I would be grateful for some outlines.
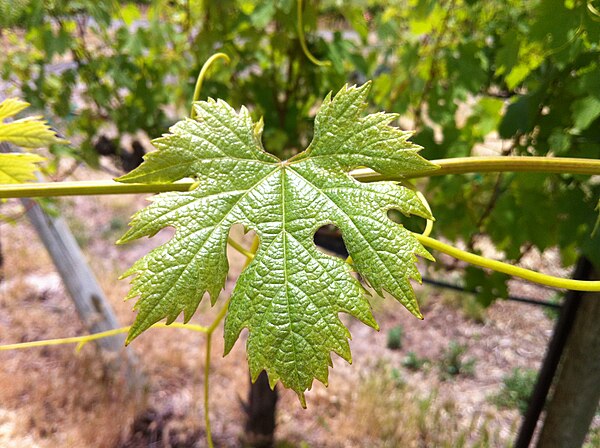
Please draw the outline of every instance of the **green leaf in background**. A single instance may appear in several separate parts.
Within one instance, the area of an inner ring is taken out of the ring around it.
[[[589,96],[576,101],[572,104],[572,110],[573,120],[576,128],[580,130],[584,130],[588,128],[593,121],[600,116],[600,99],[593,96]]]
[[[524,133],[531,132],[534,127],[534,120],[538,106],[538,96],[534,94],[524,95],[525,96],[516,97],[514,101],[508,106],[506,112],[499,125],[498,132],[502,138],[509,138],[518,133]]]
[[[30,0],[0,0],[0,28],[8,27],[15,25],[26,10]]]
[[[357,32],[363,41],[367,42],[369,30],[366,22],[364,17],[364,13],[362,7],[352,5],[348,5],[341,9],[341,12],[348,22],[352,25],[353,29]]]
[[[127,26],[131,27],[133,23],[141,18],[141,12],[139,8],[135,4],[132,3],[125,5],[120,8],[119,13],[122,19]]]
[[[135,275],[128,298],[140,297],[135,309],[140,310],[128,336],[129,342],[163,317],[171,324],[182,311],[186,322],[191,318],[206,291],[214,304],[224,285],[228,270],[226,247],[230,227],[237,222],[256,232],[261,243],[253,260],[240,276],[233,292],[225,324],[225,353],[229,352],[245,327],[250,331],[246,346],[253,380],[266,369],[272,386],[278,381],[297,392],[304,406],[304,392],[311,388],[314,377],[327,385],[332,350],[350,362],[349,332],[337,315],[342,311],[377,329],[361,284],[351,275],[354,268],[378,293],[389,292],[415,315],[421,317],[409,279],[420,279],[415,255],[433,259],[408,230],[389,219],[387,212],[392,209],[426,218],[432,218],[414,191],[394,182],[359,183],[348,174],[351,169],[364,165],[384,174],[400,175],[436,168],[417,154],[419,147],[406,141],[411,134],[387,125],[398,115],[379,113],[362,117],[370,84],[359,87],[344,87],[333,99],[328,95],[316,116],[313,141],[305,151],[284,162],[264,151],[261,144],[262,122],[254,123],[244,107],[238,113],[222,100],[194,103],[198,120],[184,119],[171,128],[169,134],[154,141],[158,151],[148,154],[143,165],[118,180],[125,182],[170,182],[186,177],[198,178],[199,186],[188,192],[159,194],[150,206],[134,215],[130,229],[118,243],[124,243],[145,236],[152,236],[167,225],[177,228],[174,238],[137,261],[123,276]],[[353,265],[319,251],[312,240],[316,229],[330,223],[340,228]]]
[[[0,184],[5,184],[20,183],[36,179],[35,178],[34,172],[38,169],[36,164],[46,160],[42,157],[34,154],[11,154],[0,154]]]
[[[511,72],[513,68],[518,64],[519,60],[518,58],[519,54],[520,43],[518,35],[515,30],[508,30],[503,36],[501,40],[502,45],[496,54],[495,62],[496,66],[495,74],[498,76],[500,75],[504,75]]]
[[[482,306],[487,307],[497,299],[508,297],[507,276],[504,274],[496,272],[486,272],[483,270],[469,266],[465,269],[464,282],[465,289],[477,291],[476,299]]]
[[[29,147],[45,146],[56,143],[67,143],[67,141],[59,138],[56,135],[40,117],[28,117],[7,123],[3,121],[14,116],[29,107],[29,103],[14,98],[10,98],[0,102],[0,142],[9,142],[20,146]],[[0,183],[5,184],[26,182],[35,179],[34,173],[37,169],[36,164],[46,160],[42,157],[34,154],[11,154],[0,154]]]
[[[6,141],[21,146],[31,148],[45,146],[56,143],[69,143],[65,140],[57,137],[56,133],[44,122],[41,116],[34,116],[24,118],[7,123],[2,122],[7,118],[10,118],[28,107],[29,103],[13,98],[9,98],[0,103],[0,141]]]

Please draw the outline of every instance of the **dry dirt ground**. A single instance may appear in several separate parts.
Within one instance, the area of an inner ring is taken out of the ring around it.
[[[281,389],[276,436],[280,446],[319,447],[403,446],[410,447],[443,446],[506,446],[515,435],[520,418],[516,410],[499,410],[488,398],[500,390],[502,378],[515,367],[538,368],[554,324],[539,307],[511,302],[498,302],[487,310],[483,324],[470,320],[437,289],[417,287],[426,319],[419,322],[394,300],[374,298],[372,303],[382,331],[376,332],[354,320],[344,318],[352,334],[353,365],[349,365],[336,357],[328,388],[317,382],[307,396],[308,409],[303,411],[294,393]],[[205,336],[180,329],[152,329],[126,348],[135,352],[150,384],[147,394],[137,397],[126,394],[122,380],[107,372],[93,343],[76,353],[73,345],[0,352],[0,446],[5,447],[205,447],[202,398]],[[44,248],[25,218],[19,218],[16,225],[0,224],[0,238],[4,260],[0,296],[0,344],[81,335],[85,332]],[[123,325],[133,322],[132,302],[123,302],[129,283],[116,278],[149,248],[169,239],[168,229],[149,240],[118,247],[113,242],[124,232],[129,216],[146,202],[143,195],[61,199],[60,206]],[[210,413],[216,446],[235,447],[243,430],[244,416],[241,404],[247,395],[248,377],[243,341],[239,341],[230,355],[222,359],[222,337],[220,332],[214,337]],[[473,374],[444,379],[440,376],[439,362],[452,340],[467,346],[466,359],[476,358]],[[402,350],[391,350],[386,347],[387,331],[399,325],[403,327]],[[401,365],[409,350],[432,361],[414,372]],[[232,251],[230,277],[222,297],[227,297],[241,268],[243,257]],[[216,311],[203,303],[192,322],[207,324]],[[3,205],[3,214],[20,214],[19,204],[10,202]],[[88,178],[90,174],[78,169],[74,179]],[[95,172],[93,178],[108,177]]]

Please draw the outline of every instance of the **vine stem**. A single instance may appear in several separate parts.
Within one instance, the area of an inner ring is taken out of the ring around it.
[[[595,159],[527,156],[502,156],[494,157],[483,156],[479,157],[464,157],[434,160],[430,162],[440,167],[432,171],[409,173],[401,178],[408,179],[456,174],[503,172],[536,172],[540,173],[596,175],[600,174],[600,160]],[[398,179],[398,176],[384,176],[367,168],[352,171],[352,175],[358,180],[367,182],[371,181],[390,180]]]
[[[211,425],[209,412],[210,396],[210,369],[211,359],[212,335],[226,315],[231,298],[229,298],[219,312],[212,323],[206,330],[206,339],[204,375],[204,402],[205,422],[206,440],[209,448],[214,448],[212,437]],[[231,245],[246,256],[245,269],[254,257],[254,254],[258,248],[259,242],[258,236],[255,236],[251,247],[248,252],[240,245],[236,242]],[[234,242],[232,238],[228,238],[229,243]]]
[[[303,52],[308,59],[315,65],[324,67],[331,66],[331,62],[318,60],[310,51],[306,43],[304,30],[303,19],[303,15],[302,0],[297,0],[297,21],[298,35],[301,47]]]
[[[96,340],[121,334],[126,333],[130,330],[130,326],[119,328],[97,333],[81,336],[45,340],[11,344],[0,345],[0,351],[34,348],[37,347],[58,345],[71,344],[77,344],[77,352],[87,343]],[[207,333],[210,327],[206,327],[198,325],[175,322],[168,325],[163,323],[154,324],[151,328],[179,328],[203,333]]]
[[[0,184],[0,198],[24,198],[68,196],[104,195],[121,194],[152,193],[158,193],[172,191],[189,191],[194,182],[190,181],[176,182],[168,184],[133,183],[125,184],[109,180],[104,181],[84,181],[62,182],[37,182],[29,184]]]
[[[247,250],[240,244],[232,238],[228,236],[228,243],[236,250],[240,253],[247,257],[249,259],[253,259],[255,255],[251,252]]]
[[[205,356],[204,379],[204,406],[205,428],[207,444],[209,448],[213,448],[214,446],[212,438],[212,434],[210,416],[209,412],[210,396],[209,397],[210,389],[210,385],[209,381],[210,377],[211,348],[212,340],[212,333],[207,333],[206,338]],[[222,309],[227,309],[227,306]]]
[[[427,219],[426,222],[426,226],[423,232],[422,231],[422,236],[429,237],[433,229],[433,225],[434,221],[431,219]],[[429,212],[431,215],[432,211],[430,207],[428,202],[425,197],[420,191],[416,191],[416,194],[426,208]]]
[[[209,448],[214,448],[212,437],[211,425],[209,412],[210,384],[209,382],[210,376],[211,350],[212,346],[212,335],[213,333],[225,316],[227,312],[230,300],[229,298],[225,304],[219,312],[215,319],[207,329],[206,334],[205,360],[204,373],[204,404],[205,424],[205,428],[207,443]]]
[[[197,79],[195,87],[193,96],[192,103],[199,99],[200,93],[204,79],[207,71],[213,63],[215,61],[218,59],[224,59],[228,63],[230,63],[230,59],[228,55],[224,53],[216,53],[211,56],[203,65]],[[190,112],[190,116],[193,120],[195,118],[196,114],[193,103]]]
[[[600,292],[600,281],[587,281],[568,279],[556,277],[519,267],[495,260],[490,259],[464,251],[424,235],[414,233],[415,237],[425,246],[439,251],[458,259],[477,266],[487,268],[536,283],[557,288],[561,288],[580,291]]]
[[[546,157],[511,156],[501,157],[475,157],[434,160],[431,162],[437,165],[438,169],[398,176],[384,176],[370,169],[365,168],[353,170],[350,174],[357,180],[365,182],[372,182],[386,180],[400,180],[455,174],[505,172],[531,172],[565,174],[600,175],[600,160],[594,159]],[[121,194],[154,193],[173,191],[188,191],[195,183],[191,180],[186,180],[163,184],[151,183],[121,183],[108,180],[101,181],[54,182],[23,184],[8,184],[0,185],[0,198],[45,197],[84,195],[102,195]]]
[[[600,22],[600,10],[594,7],[590,0],[588,0],[586,5],[591,16],[591,19],[596,22]]]

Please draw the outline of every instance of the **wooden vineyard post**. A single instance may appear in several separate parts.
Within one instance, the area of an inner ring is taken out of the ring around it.
[[[121,327],[112,309],[70,230],[62,218],[49,216],[36,202],[30,199],[23,199],[22,203],[27,211],[27,215],[50,255],[55,265],[84,325],[90,333],[101,332]],[[99,339],[95,342],[108,356],[107,364],[112,370],[119,371],[123,370],[126,377],[126,382],[130,389],[142,388],[145,382],[142,374],[138,368],[138,361],[133,352],[124,349],[125,335],[118,335],[113,337]]]
[[[262,371],[254,384],[250,380],[250,388],[245,409],[247,415],[245,427],[245,431],[242,442],[246,446],[258,448],[269,448],[273,446],[276,421],[276,407],[278,399],[278,394],[277,389],[272,390],[270,387],[268,377],[265,371]]]
[[[555,381],[554,393],[547,407],[546,416],[537,445],[538,448],[572,448],[581,447],[597,409],[600,397],[600,293],[596,292],[583,293],[580,305],[575,318],[573,329],[568,339],[561,365],[560,371]],[[595,265],[589,280],[600,279],[600,271]]]

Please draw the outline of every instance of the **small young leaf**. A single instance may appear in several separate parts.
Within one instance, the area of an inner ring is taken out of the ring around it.
[[[305,151],[284,162],[264,151],[261,144],[262,122],[253,123],[246,107],[237,112],[221,100],[195,103],[197,120],[185,119],[172,127],[169,134],[154,141],[158,151],[148,154],[142,166],[117,180],[124,182],[170,182],[186,177],[196,177],[199,186],[188,192],[163,193],[155,197],[151,205],[134,216],[130,229],[118,243],[156,234],[161,229],[170,225],[177,229],[174,237],[136,262],[123,276],[135,275],[128,298],[139,296],[137,318],[128,335],[129,342],[163,317],[171,324],[182,311],[188,322],[206,291],[214,304],[224,285],[228,270],[226,247],[230,227],[237,222],[256,232],[261,242],[254,259],[240,276],[232,294],[225,326],[225,353],[229,352],[245,327],[249,330],[247,345],[250,370],[254,380],[265,369],[273,386],[278,380],[297,392],[304,405],[304,391],[311,388],[314,377],[326,385],[332,350],[350,363],[349,332],[337,316],[342,311],[377,329],[361,284],[351,274],[353,266],[377,292],[387,291],[417,316],[421,317],[409,279],[420,280],[415,255],[433,259],[410,232],[387,217],[390,208],[427,218],[433,218],[412,190],[393,182],[359,183],[348,174],[351,169],[364,165],[384,174],[398,175],[437,168],[417,154],[421,148],[407,141],[410,134],[387,125],[398,116],[382,113],[362,117],[370,83],[359,87],[343,87],[333,100],[329,94],[317,114],[313,141]],[[340,228],[354,266],[319,251],[312,240],[316,230],[327,223]]]
[[[43,121],[42,117],[38,116],[27,117],[7,123],[1,122],[4,120],[15,115],[28,107],[29,103],[13,98],[9,98],[0,103],[0,141],[7,141],[22,147],[33,148],[49,145],[55,143],[68,143],[66,140],[59,138],[53,130]]]

